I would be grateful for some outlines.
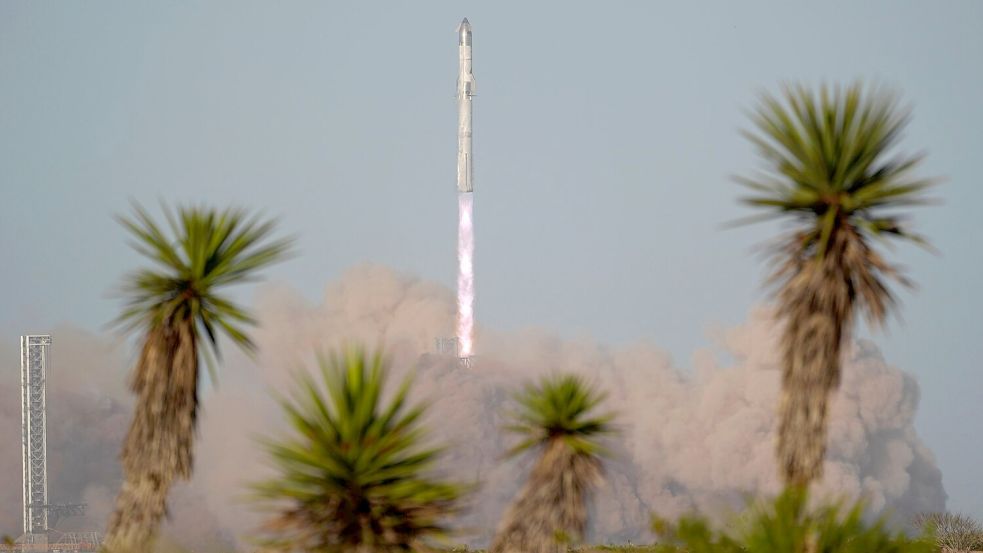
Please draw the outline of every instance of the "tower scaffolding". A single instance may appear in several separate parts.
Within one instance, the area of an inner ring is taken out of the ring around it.
[[[48,498],[46,448],[46,399],[45,382],[51,335],[27,335],[21,337],[22,436],[23,496],[23,534],[31,542],[35,536],[46,536],[48,529]]]
[[[50,348],[52,340],[50,335],[25,335],[20,337],[21,369],[23,498],[23,534],[15,544],[0,544],[0,551],[33,552],[93,552],[98,550],[101,544],[101,536],[96,532],[59,532],[53,528],[63,517],[84,516],[86,504],[49,504],[47,479],[46,382]]]

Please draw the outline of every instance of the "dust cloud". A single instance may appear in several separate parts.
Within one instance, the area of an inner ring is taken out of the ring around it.
[[[753,311],[742,325],[719,333],[712,347],[695,353],[692,373],[677,369],[666,352],[648,341],[613,348],[589,339],[567,340],[541,329],[503,333],[478,326],[474,368],[462,369],[455,360],[433,354],[434,338],[454,334],[455,295],[443,286],[372,264],[355,267],[327,286],[322,301],[312,305],[289,287],[265,286],[256,302],[258,354],[253,360],[228,350],[217,388],[205,392],[195,478],[176,492],[166,533],[187,544],[240,542],[255,530],[262,517],[245,500],[245,484],[270,473],[254,439],[284,432],[285,423],[269,391],[289,392],[294,371],[313,368],[315,354],[350,343],[385,346],[397,373],[416,372],[415,396],[431,405],[428,423],[435,438],[451,445],[441,470],[449,476],[481,484],[468,512],[458,522],[463,542],[486,543],[508,501],[519,486],[530,459],[503,460],[512,439],[499,431],[512,389],[529,378],[561,370],[582,374],[608,393],[607,407],[616,413],[620,434],[612,443],[606,481],[595,497],[591,535],[595,542],[647,541],[649,513],[672,516],[696,508],[719,513],[740,505],[747,493],[774,493],[779,485],[772,456],[780,370],[776,349],[777,329],[767,308]],[[832,405],[829,452],[822,491],[837,496],[866,497],[873,509],[905,517],[916,512],[944,510],[946,496],[934,457],[913,430],[919,392],[914,378],[886,363],[874,345],[862,342],[849,345],[841,389]],[[103,524],[120,478],[116,455],[133,405],[123,388],[126,363],[119,347],[106,339],[63,328],[54,333],[55,370],[49,380],[51,484],[52,500],[90,502],[90,519],[76,524]],[[11,445],[19,443],[20,412],[15,348],[0,348],[9,368],[0,383],[0,437]],[[15,534],[20,525],[19,447],[0,451],[0,474],[9,475],[0,489],[0,530]]]

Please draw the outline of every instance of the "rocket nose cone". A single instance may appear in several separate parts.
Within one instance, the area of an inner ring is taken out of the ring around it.
[[[466,17],[461,23],[458,28],[459,40],[459,44],[466,45],[471,45],[471,25]]]

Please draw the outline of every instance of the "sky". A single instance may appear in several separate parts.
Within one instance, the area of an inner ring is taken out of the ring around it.
[[[777,91],[782,82],[847,83],[857,79],[891,86],[914,110],[902,149],[928,152],[921,174],[945,178],[936,193],[943,203],[915,213],[916,229],[930,237],[940,255],[903,245],[890,253],[920,286],[902,294],[902,310],[885,331],[870,334],[889,362],[916,376],[923,394],[916,427],[938,457],[952,508],[983,518],[983,449],[978,421],[983,420],[980,324],[983,222],[974,207],[983,197],[976,167],[983,147],[983,2],[791,2],[585,3],[579,2],[275,3],[262,1],[141,3],[95,1],[83,3],[0,3],[0,324],[11,340],[64,322],[99,331],[120,308],[111,292],[124,273],[140,264],[113,218],[135,201],[156,209],[157,201],[238,205],[279,217],[283,231],[297,236],[300,255],[266,273],[315,299],[346,269],[368,260],[453,286],[456,260],[456,26],[467,15],[474,29],[476,308],[479,324],[498,329],[544,328],[571,337],[590,335],[614,345],[649,340],[671,351],[677,364],[689,366],[694,350],[712,344],[716,329],[739,323],[768,297],[761,284],[766,268],[751,248],[781,229],[769,224],[724,231],[722,224],[748,213],[735,202],[741,191],[729,176],[756,168],[755,155],[739,133],[760,91]],[[0,366],[17,371],[13,358]]]

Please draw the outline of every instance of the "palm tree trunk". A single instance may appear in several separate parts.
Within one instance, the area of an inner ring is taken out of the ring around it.
[[[586,529],[588,495],[591,488],[600,478],[600,464],[594,456],[576,453],[560,439],[554,438],[547,446],[542,456],[537,462],[528,480],[507,512],[491,545],[490,553],[565,553],[571,541],[581,539]]]
[[[124,482],[107,532],[106,550],[115,553],[145,550],[166,513],[166,502],[169,491],[176,478],[190,478],[197,403],[197,345],[192,321],[186,319],[158,325],[149,332],[139,358],[131,388],[138,398],[135,414],[125,441],[121,457],[124,473]]]
[[[173,480],[148,471],[143,474],[135,475],[126,475],[122,488],[117,498],[115,510],[111,518],[103,550],[108,553],[135,553],[149,550],[148,545],[152,540],[161,521],[166,514],[166,499]]]
[[[842,269],[831,254],[825,260],[807,263],[785,286],[780,297],[783,301],[780,312],[785,315],[786,323],[783,335],[782,353],[784,365],[783,384],[779,410],[777,457],[781,473],[787,485],[806,487],[813,481],[821,477],[827,442],[828,403],[840,380],[843,337],[848,334],[854,297],[848,279],[843,278]]]

